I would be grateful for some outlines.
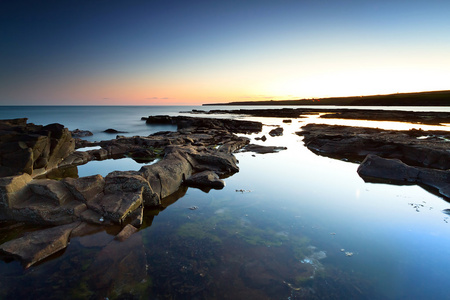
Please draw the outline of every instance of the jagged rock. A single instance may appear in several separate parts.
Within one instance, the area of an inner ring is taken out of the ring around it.
[[[138,229],[132,225],[131,224],[127,224],[116,236],[115,239],[121,242],[125,241],[127,239],[132,235],[138,231]]]
[[[269,135],[273,137],[278,136],[282,136],[283,134],[284,129],[281,127],[277,127],[279,128],[272,129],[269,133]]]
[[[188,186],[193,187],[206,188],[221,189],[225,187],[225,182],[219,178],[219,176],[215,173],[211,171],[204,171],[199,173],[198,173],[191,176],[185,180],[185,184]]]
[[[27,124],[24,118],[19,120],[0,120],[0,177],[17,175],[25,173],[35,176],[57,167],[61,161],[74,151],[75,142],[67,128],[59,124],[50,124],[46,126]]]
[[[65,248],[68,244],[70,233],[80,223],[73,223],[71,224],[65,225],[32,232],[27,234],[23,237],[10,241],[0,245],[0,252],[20,259],[25,267],[26,268]]]
[[[373,155],[368,155],[358,168],[357,172],[363,179],[368,181],[381,180],[387,181],[391,183],[410,183],[424,185],[437,189],[441,195],[450,198],[450,171],[448,171],[410,166],[397,159],[388,159]]]

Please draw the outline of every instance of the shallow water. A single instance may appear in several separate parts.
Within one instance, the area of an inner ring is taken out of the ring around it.
[[[401,186],[366,183],[355,173],[358,165],[315,155],[303,145],[302,138],[294,134],[308,119],[294,120],[292,124],[282,124],[280,119],[261,119],[267,124],[284,126],[285,130],[283,137],[271,137],[267,134],[273,127],[265,125],[263,133],[249,136],[254,138],[265,133],[269,140],[259,144],[287,146],[288,150],[273,154],[236,153],[241,171],[226,179],[226,188],[205,193],[197,189],[180,190],[180,199],[167,199],[167,208],[161,211],[147,211],[143,228],[130,239],[122,243],[112,240],[119,228],[103,229],[86,236],[72,239],[68,248],[54,257],[24,271],[18,262],[0,262],[0,298],[54,299],[63,298],[82,299],[108,297],[112,299],[116,291],[126,291],[129,285],[144,299],[416,299],[448,299],[450,295],[446,285],[450,279],[450,226],[448,216],[441,211],[450,208],[449,203],[417,186]],[[124,167],[138,167],[125,160]],[[124,127],[132,129],[134,125],[124,123]],[[92,167],[87,173],[96,171],[99,167]],[[108,161],[111,166],[120,161]]]

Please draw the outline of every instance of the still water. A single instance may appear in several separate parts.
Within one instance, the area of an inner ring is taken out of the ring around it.
[[[196,189],[181,189],[176,197],[166,198],[164,211],[146,211],[144,225],[138,233],[122,243],[112,240],[120,228],[96,229],[89,235],[72,239],[68,248],[54,257],[24,271],[17,261],[8,262],[0,261],[0,299],[93,299],[114,298],[122,293],[122,299],[133,299],[131,294],[140,295],[142,299],[450,299],[450,292],[446,287],[450,279],[450,221],[443,210],[450,208],[449,202],[416,186],[400,186],[366,183],[355,173],[358,165],[315,155],[303,145],[302,138],[294,134],[308,119],[297,119],[291,124],[283,124],[280,119],[258,119],[269,125],[281,125],[286,129],[282,137],[270,137],[267,133],[274,127],[264,126],[264,133],[248,136],[253,139],[265,133],[268,139],[260,144],[287,146],[287,150],[272,154],[236,153],[241,171],[226,179],[226,186],[223,190],[206,193]],[[144,109],[128,109],[120,122],[121,110],[116,109],[110,116],[103,116],[97,121],[88,121],[77,124],[66,115],[66,124],[76,124],[71,129],[115,128],[120,130],[150,134],[153,128],[147,128],[139,118],[153,113]],[[30,117],[31,122],[46,124],[56,122],[57,116],[65,113],[60,107],[59,112],[48,116]],[[4,232],[0,226],[0,243],[8,239],[15,231]],[[166,115],[188,108],[160,108]],[[99,171],[99,166],[92,165],[83,171],[86,175]],[[128,161],[130,169],[140,169],[140,164]],[[113,170],[119,161],[106,161]],[[31,120],[42,118],[42,122]]]

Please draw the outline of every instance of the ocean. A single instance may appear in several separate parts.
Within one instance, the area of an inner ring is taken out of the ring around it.
[[[66,250],[25,271],[17,261],[0,261],[0,299],[24,298],[43,299],[93,299],[121,297],[133,300],[132,294],[144,299],[450,299],[450,291],[446,287],[450,279],[450,220],[445,210],[450,208],[448,201],[414,185],[407,186],[367,183],[356,174],[357,164],[315,155],[304,146],[302,138],[293,134],[312,119],[294,119],[291,124],[282,123],[282,119],[238,117],[256,119],[266,124],[262,133],[247,136],[256,144],[255,138],[264,134],[268,137],[264,145],[287,146],[287,150],[272,154],[235,153],[241,171],[225,179],[226,187],[222,190],[203,191],[192,188],[180,190],[177,195],[167,200],[164,209],[146,211],[144,223],[130,245],[114,241],[115,229],[101,229],[87,236],[74,238]],[[78,128],[93,131],[92,141],[115,138],[101,131],[110,128],[128,132],[124,135],[146,135],[171,128],[146,125],[140,118],[152,115],[176,115],[194,109],[210,110],[218,107],[183,106],[121,107],[78,106],[37,107],[0,107],[0,119],[26,117],[34,124],[62,123],[71,130]],[[108,173],[113,170],[138,169],[142,166],[131,160],[110,160],[80,167],[79,176]],[[282,137],[271,137],[267,134],[275,124],[285,129]],[[136,262],[146,264],[145,276],[137,279],[133,270],[140,269]],[[0,225],[0,242],[13,233],[4,232]],[[419,108],[426,111],[444,108]]]

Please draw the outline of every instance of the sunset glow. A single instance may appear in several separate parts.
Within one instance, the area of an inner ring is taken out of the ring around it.
[[[203,1],[183,2],[136,1],[133,5],[120,1],[72,3],[49,2],[45,5],[27,4],[20,2],[1,3],[0,33],[0,105],[28,104],[95,105],[161,105],[194,104],[235,101],[292,99],[414,92],[450,89],[450,41],[448,37],[450,22],[447,13],[450,9],[450,2],[434,0],[428,1],[393,1]]]

